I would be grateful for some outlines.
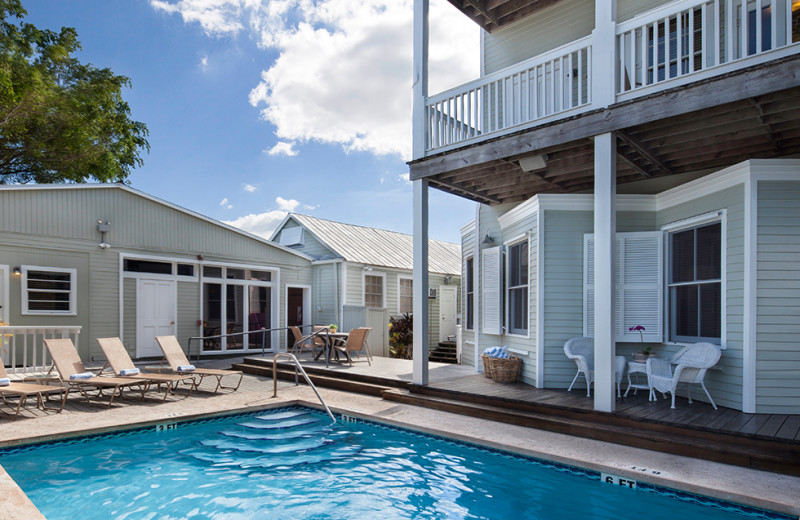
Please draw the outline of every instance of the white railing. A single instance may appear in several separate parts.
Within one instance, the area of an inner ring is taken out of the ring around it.
[[[467,84],[429,98],[426,105],[427,150],[433,150],[479,137],[500,133],[508,129],[543,119],[590,103],[591,84],[591,48],[588,36],[560,48]]]
[[[52,362],[43,340],[47,338],[70,338],[77,347],[81,326],[40,326],[36,327],[18,326],[0,326],[0,352],[2,356],[2,360],[9,374],[30,374],[47,372],[51,368]]]
[[[697,73],[713,67],[760,55],[792,44],[792,0],[691,0],[671,4],[644,14],[617,27],[617,94],[629,92]]]

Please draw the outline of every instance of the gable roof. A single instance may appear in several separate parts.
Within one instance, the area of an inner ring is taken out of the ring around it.
[[[302,226],[327,248],[348,262],[402,269],[413,270],[413,239],[412,235],[386,230],[337,222],[304,215],[291,213],[278,227],[271,237],[274,241],[290,218]],[[460,276],[461,270],[461,254],[460,245],[436,240],[429,240],[429,272]]]
[[[77,183],[73,184],[36,184],[14,185],[0,185],[0,190],[7,191],[50,190],[75,190],[98,189],[117,189],[164,206],[240,235],[307,260],[314,260],[309,256],[302,252],[279,244],[217,220],[131,187],[121,183]]]

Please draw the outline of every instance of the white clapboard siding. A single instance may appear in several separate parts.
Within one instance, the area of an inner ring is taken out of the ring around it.
[[[481,306],[482,318],[482,332],[486,334],[502,335],[503,315],[502,305],[503,299],[502,247],[485,248],[482,252],[482,274],[481,278],[483,286]]]
[[[615,267],[616,276],[615,295],[616,310],[615,317],[616,342],[637,342],[642,339],[646,342],[663,342],[663,235],[660,231],[652,232],[617,233]],[[592,337],[594,332],[594,236],[588,233],[584,238],[584,335]],[[642,337],[636,332],[629,332],[629,327],[640,325],[646,329]]]

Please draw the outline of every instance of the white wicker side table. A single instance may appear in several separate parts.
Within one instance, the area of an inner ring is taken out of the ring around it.
[[[624,395],[627,396],[632,387],[635,395],[637,393],[638,389],[649,390],[650,386],[647,377],[646,363],[642,363],[633,361],[628,361],[628,368],[627,376],[628,380],[628,386]],[[641,380],[641,376],[636,376],[633,383],[631,378],[631,374],[644,374],[645,380],[643,383]]]

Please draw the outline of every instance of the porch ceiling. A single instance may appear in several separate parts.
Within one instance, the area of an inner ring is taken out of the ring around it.
[[[713,171],[752,158],[773,158],[800,153],[800,75],[790,71],[791,81],[773,77],[782,75],[779,69],[765,70],[761,68],[722,81],[708,81],[698,87],[687,86],[524,131],[411,163],[411,179],[427,178],[432,187],[489,205],[526,200],[538,193],[570,193],[592,191],[594,181],[594,160],[592,136],[611,131],[617,135],[617,184],[621,185],[646,179],[706,170]],[[531,172],[524,172],[519,163],[520,158],[539,154],[546,158],[546,168]],[[762,83],[762,88],[756,88],[763,78],[783,80],[781,91]],[[788,71],[796,70],[799,60],[794,59],[784,63]],[[732,81],[735,92],[725,92]]]
[[[521,19],[537,11],[550,6],[559,2],[561,0],[449,0],[451,4],[488,32]]]

